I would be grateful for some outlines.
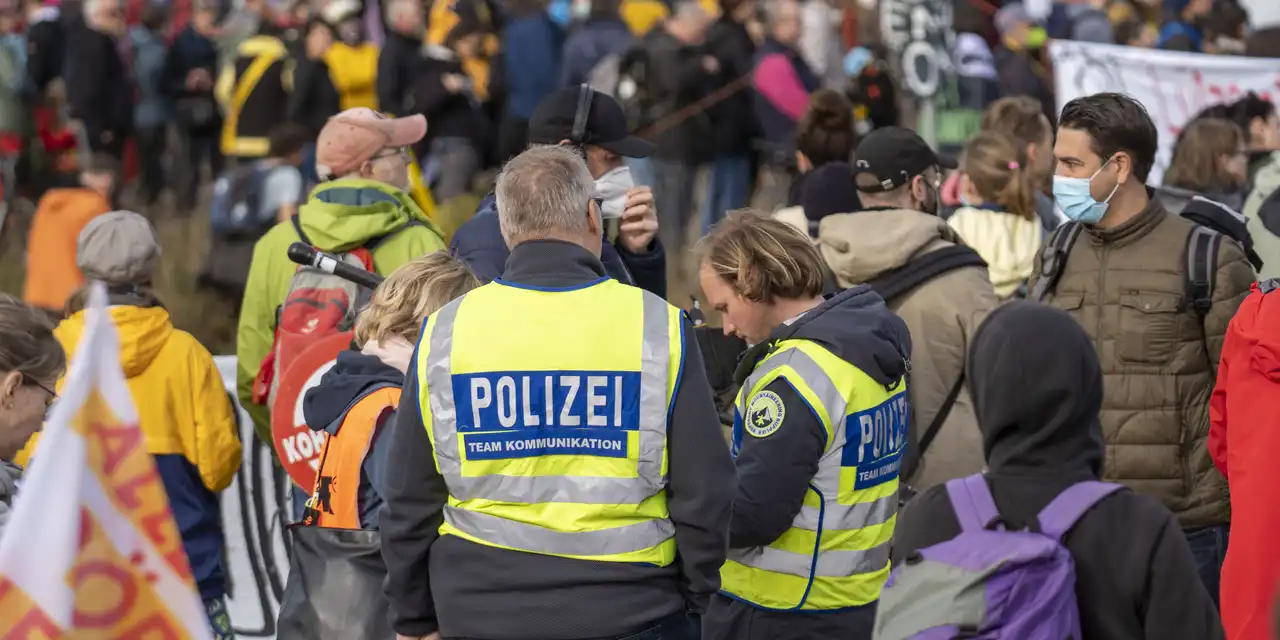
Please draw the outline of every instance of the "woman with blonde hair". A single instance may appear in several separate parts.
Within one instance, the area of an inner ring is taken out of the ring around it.
[[[912,346],[906,325],[868,286],[857,286],[824,300],[824,260],[807,235],[790,225],[749,211],[733,213],[700,242],[700,284],[709,303],[723,315],[725,332],[737,334],[753,345],[742,357],[738,369],[750,369],[737,398],[732,440],[739,480],[729,530],[729,559],[721,568],[721,587],[702,618],[704,640],[772,640],[778,638],[870,638],[879,594],[889,572],[888,552],[897,505],[898,473],[907,433],[906,374]],[[784,570],[768,559],[770,554],[794,560],[800,572]],[[857,555],[865,560],[843,564],[837,559]]]
[[[314,430],[328,433],[317,478],[317,488],[303,517],[328,528],[376,530],[378,513],[382,500],[378,485],[382,477],[380,462],[385,458],[387,438],[379,438],[383,426],[390,423],[399,404],[400,393],[423,320],[452,300],[481,285],[464,263],[444,252],[436,252],[406,263],[387,276],[356,319],[353,349],[340,353],[334,366],[322,378],[320,384],[306,393],[303,405],[304,421]]]
[[[26,442],[40,429],[48,407],[56,400],[55,385],[65,370],[66,358],[62,347],[53,334],[53,327],[45,313],[25,305],[8,295],[0,294],[0,534],[6,523],[22,469],[14,460]]]

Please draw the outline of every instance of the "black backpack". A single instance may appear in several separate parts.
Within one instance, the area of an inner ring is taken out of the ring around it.
[[[1211,309],[1215,275],[1221,245],[1224,238],[1230,238],[1238,244],[1256,270],[1262,268],[1262,261],[1252,247],[1252,239],[1246,228],[1243,218],[1220,204],[1197,196],[1180,212],[1181,216],[1195,223],[1187,237],[1184,255],[1186,262],[1185,293],[1178,310],[1192,309],[1202,317]],[[1055,230],[1042,250],[1041,261],[1041,275],[1027,297],[1042,303],[1055,290],[1074,245],[1084,229],[1084,224],[1069,221]]]

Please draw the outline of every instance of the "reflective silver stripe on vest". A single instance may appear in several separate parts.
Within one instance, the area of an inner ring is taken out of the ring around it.
[[[826,410],[831,421],[838,441],[831,444],[838,446],[843,443],[843,429],[841,429],[845,415],[847,404],[843,395],[820,366],[807,354],[796,348],[787,348],[771,355],[748,377],[743,386],[747,393],[741,400],[740,413],[745,416],[750,397],[750,392],[763,377],[777,368],[788,366],[798,374],[813,392]]]
[[[823,405],[832,423],[832,441],[820,461],[812,485],[825,499],[822,507],[803,506],[790,528],[827,533],[834,531],[855,530],[888,522],[897,512],[897,497],[895,493],[870,502],[847,505],[838,503],[842,449],[847,444],[845,423],[848,406],[844,396],[824,370],[807,354],[795,347],[771,355],[744,383],[744,389],[751,390],[765,375],[781,366],[789,366],[802,378]],[[826,577],[841,577],[878,571],[888,562],[889,547],[887,543],[865,551],[836,550],[819,552],[815,575]],[[730,551],[729,559],[751,567],[805,577],[809,576],[813,561],[812,554],[797,554],[769,547]],[[750,397],[744,393],[739,402],[739,413],[745,416]]]
[[[448,506],[444,508],[444,520],[454,528],[492,544],[517,549],[527,549],[550,554],[584,556],[596,556],[621,554],[644,550],[660,545],[674,535],[674,525],[669,519],[654,519],[614,528],[579,532],[561,532],[484,513]]]
[[[803,506],[791,527],[811,531],[819,531],[820,519],[826,520],[820,524],[825,533],[844,530],[854,530],[886,523],[897,513],[898,497],[896,492],[870,502],[848,505],[838,504],[833,500],[828,500],[822,510],[816,507]],[[825,518],[819,518],[821,512]]]
[[[437,312],[431,336],[426,372],[437,462],[452,496],[458,500],[485,499],[526,504],[553,502],[591,504],[638,504],[664,488],[667,480],[661,474],[667,427],[667,386],[670,360],[669,307],[661,298],[643,292],[643,335],[641,349],[641,388],[640,392],[638,474],[633,478],[574,476],[515,476],[501,475],[463,476],[459,453],[456,407],[453,395],[451,361],[453,330],[459,308],[466,296],[456,299]]]
[[[887,566],[890,555],[890,543],[886,542],[869,550],[861,551],[838,550],[819,553],[815,567],[811,554],[798,554],[770,547],[760,547],[743,550],[730,550],[729,559],[744,565],[768,571],[804,577],[809,577],[811,568],[816,577],[845,577],[879,571]]]

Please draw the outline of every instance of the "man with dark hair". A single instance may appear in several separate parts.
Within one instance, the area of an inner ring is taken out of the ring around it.
[[[1157,149],[1157,131],[1145,108],[1128,95],[1105,93],[1074,99],[1062,111],[1054,153],[1057,163],[1053,189],[1057,204],[1071,221],[1052,234],[1038,259],[1030,284],[1031,297],[1068,311],[1090,335],[1101,357],[1105,391],[1101,419],[1107,446],[1106,478],[1161,499],[1178,517],[1196,557],[1202,579],[1215,600],[1231,517],[1225,480],[1214,467],[1207,450],[1208,404],[1226,327],[1254,279],[1253,270],[1237,242],[1188,219],[1168,213],[1145,185]]]

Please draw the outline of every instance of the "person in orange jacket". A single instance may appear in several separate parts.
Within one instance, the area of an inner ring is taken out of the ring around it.
[[[50,189],[39,201],[27,238],[26,269],[22,300],[29,305],[43,310],[55,319],[61,319],[65,302],[85,281],[76,263],[77,239],[82,229],[93,219],[112,210],[112,198],[119,181],[119,164],[109,155],[96,154],[80,174],[80,186]]]
[[[1229,324],[1221,354],[1215,388],[1210,399],[1211,426],[1207,444],[1215,465],[1228,480],[1231,501],[1232,525],[1221,577],[1220,597],[1222,622],[1229,640],[1271,640],[1280,629],[1271,629],[1274,618],[1272,612],[1280,584],[1280,555],[1274,551],[1276,534],[1280,531],[1280,466],[1275,465],[1275,453],[1280,450],[1280,413],[1275,412],[1275,400],[1280,389],[1280,278],[1256,283]]]

